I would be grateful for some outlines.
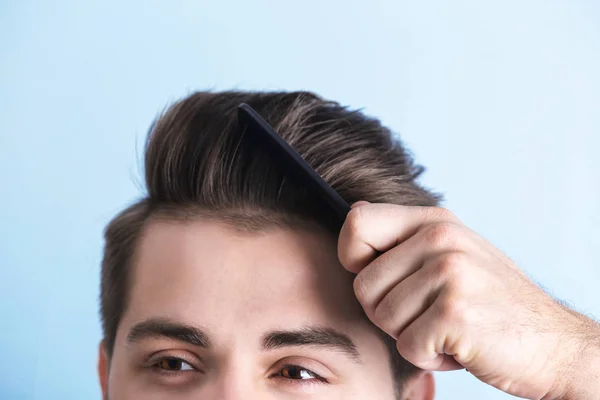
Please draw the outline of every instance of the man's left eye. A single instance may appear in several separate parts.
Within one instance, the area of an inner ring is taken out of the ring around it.
[[[190,364],[183,360],[178,358],[163,358],[156,363],[155,366],[160,369],[167,371],[171,371],[175,372],[178,371],[182,371],[195,370]]]
[[[282,368],[276,376],[296,380],[316,380],[326,382],[324,378],[309,370],[295,365],[287,365]]]

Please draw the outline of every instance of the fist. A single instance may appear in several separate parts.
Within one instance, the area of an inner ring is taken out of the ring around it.
[[[581,358],[585,341],[594,322],[561,305],[533,283],[508,257],[464,225],[448,210],[430,207],[409,207],[361,202],[354,205],[341,231],[338,243],[338,254],[343,267],[357,275],[354,281],[354,293],[370,320],[397,341],[397,350],[407,360],[421,369],[442,371],[465,368],[479,379],[503,391],[516,396],[536,399],[562,397],[567,390],[569,375],[575,361]]]

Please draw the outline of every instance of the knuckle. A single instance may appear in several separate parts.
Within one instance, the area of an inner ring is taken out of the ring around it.
[[[364,217],[363,219],[363,213],[360,206],[355,208],[351,209],[346,218],[345,222],[348,233],[351,238],[355,238],[360,237],[360,233],[362,229]]]
[[[443,247],[449,245],[453,241],[456,234],[456,229],[454,225],[446,222],[431,225],[426,229],[425,236],[425,240],[429,246],[436,247]]]
[[[356,256],[354,251],[356,244],[362,242],[361,233],[363,225],[363,221],[362,212],[360,211],[361,207],[356,207],[349,212],[346,219],[339,236],[337,247],[338,258],[344,267],[351,270],[356,270],[361,266],[357,264]]]
[[[399,353],[403,358],[411,363],[416,366],[418,362],[419,358],[419,346],[416,346],[417,338],[415,334],[416,330],[409,327],[400,334],[396,341],[396,348]]]
[[[457,252],[452,252],[440,256],[439,260],[436,264],[437,274],[442,277],[449,279],[456,280],[461,280],[463,272],[467,263],[467,257],[463,253]]]
[[[457,291],[449,291],[443,296],[442,296],[436,304],[437,309],[441,319],[447,321],[458,322],[463,320],[468,310],[468,305],[464,296]]]
[[[346,243],[343,239],[341,236],[338,242],[338,247],[337,252],[338,258],[341,264],[346,268],[352,267],[353,265],[353,259],[348,247]]]

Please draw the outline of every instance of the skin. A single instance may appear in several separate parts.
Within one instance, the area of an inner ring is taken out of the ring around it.
[[[129,300],[119,325],[111,358],[101,343],[98,367],[104,398],[112,400],[145,399],[358,399],[374,398],[393,400],[395,396],[388,352],[375,327],[366,319],[353,291],[353,275],[344,270],[337,257],[336,238],[316,229],[310,232],[274,229],[259,233],[239,233],[218,222],[202,220],[182,222],[156,220],[148,224],[139,243],[131,273]],[[417,374],[406,383],[403,398],[427,400],[433,398],[434,388],[431,374],[423,372]],[[344,337],[332,336],[334,331]],[[347,345],[352,341],[354,351]]]
[[[436,208],[403,207],[394,205],[359,202],[353,206],[341,231],[338,246],[339,257],[345,268],[358,274],[354,282],[355,293],[370,320],[397,340],[397,349],[404,358],[420,368],[440,371],[465,368],[480,380],[512,395],[534,399],[597,399],[600,392],[600,324],[565,307],[542,291],[501,252],[463,224],[447,210]]]

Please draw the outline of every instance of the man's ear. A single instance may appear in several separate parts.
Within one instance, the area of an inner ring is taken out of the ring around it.
[[[435,393],[435,385],[432,373],[427,371],[420,371],[414,375],[403,385],[402,396],[402,400],[433,400]]]
[[[104,339],[99,343],[98,356],[97,370],[102,391],[103,399],[108,399],[108,382],[110,362]]]

